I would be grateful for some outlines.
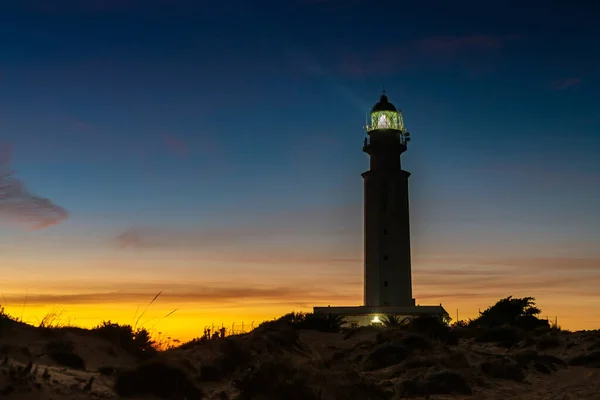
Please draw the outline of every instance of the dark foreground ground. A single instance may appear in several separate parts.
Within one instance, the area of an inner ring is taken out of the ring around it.
[[[528,399],[553,400],[600,399],[600,331],[564,332],[550,328],[527,332],[510,327],[488,329],[448,328],[412,325],[391,328],[363,328],[334,333],[294,328],[283,321],[263,326],[248,334],[204,341],[195,341],[180,347],[148,356],[135,355],[116,340],[100,337],[82,329],[42,329],[20,324],[3,327],[0,345],[0,397],[23,400],[113,398],[154,399],[161,398],[184,400],[213,399],[352,400],[417,398],[422,399]]]

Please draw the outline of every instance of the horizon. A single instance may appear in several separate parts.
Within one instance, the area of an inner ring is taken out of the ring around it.
[[[2,284],[0,302],[13,315],[33,324],[57,308],[74,324],[89,328],[105,320],[128,324],[160,290],[164,291],[145,315],[162,332],[184,341],[201,335],[204,326],[268,320],[293,311],[310,311],[314,306],[363,304],[363,172],[368,169],[368,157],[362,151],[365,117],[384,87],[391,102],[401,109],[412,142],[401,160],[410,177],[413,292],[418,304],[442,304],[452,318],[468,319],[505,296],[534,297],[543,314],[569,330],[600,328],[600,212],[600,182],[599,56],[600,29],[593,18],[598,5],[522,6],[480,4],[471,0],[459,4],[405,5],[383,0],[376,7],[365,1],[297,0],[284,4],[262,0],[251,6],[239,0],[207,7],[192,1],[140,0],[81,3],[75,0],[27,1],[0,6],[2,32],[0,74],[0,167],[4,168],[0,202]]]

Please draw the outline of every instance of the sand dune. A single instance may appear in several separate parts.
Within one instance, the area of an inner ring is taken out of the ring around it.
[[[295,328],[285,323],[267,324],[248,334],[195,342],[140,359],[114,342],[101,337],[88,330],[74,328],[44,329],[17,323],[3,324],[0,345],[0,393],[8,398],[22,400],[113,398],[155,399],[159,397],[177,399],[340,399],[520,399],[527,400],[600,399],[600,331],[590,331],[570,333],[549,329],[526,333],[511,328],[486,338],[472,331],[456,329],[442,334],[405,327],[385,328],[370,327],[331,333]]]

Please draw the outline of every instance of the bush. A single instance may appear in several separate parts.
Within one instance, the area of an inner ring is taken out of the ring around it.
[[[103,366],[98,368],[98,373],[105,376],[112,376],[116,371],[117,370],[113,367],[107,366]]]
[[[562,343],[562,341],[560,337],[556,335],[546,335],[537,339],[536,344],[536,349],[540,351],[551,349],[559,347]]]
[[[342,326],[344,322],[343,316],[332,314],[297,313],[292,312],[272,321],[267,321],[260,324],[257,328],[272,327],[279,327],[287,325],[299,329],[315,330],[323,332],[340,332]]]
[[[502,327],[482,328],[477,329],[476,342],[497,343],[502,347],[511,347],[515,345],[525,338],[524,333],[518,328],[510,326],[500,326]]]
[[[469,395],[473,393],[470,385],[463,375],[456,371],[450,370],[442,370],[440,371],[432,371],[424,376],[419,376],[415,378],[406,380],[399,383],[396,388],[396,398],[427,396],[437,394],[460,394]]]
[[[368,355],[364,362],[365,369],[370,370],[374,370],[383,368],[400,363],[406,359],[410,355],[410,351],[404,346],[398,343],[386,343],[378,346]]]
[[[320,395],[314,390],[310,388],[310,383],[306,371],[301,371],[294,367],[291,360],[271,358],[263,360],[248,370],[233,382],[235,388],[239,390],[239,400],[247,400],[260,398],[271,399],[302,400],[320,400]]]
[[[217,360],[216,365],[223,374],[228,374],[233,372],[250,362],[251,360],[250,354],[243,349],[238,342],[230,338],[225,338],[220,344],[220,348],[221,354]]]
[[[166,363],[158,360],[154,360],[139,365],[136,369],[117,372],[115,384],[115,391],[120,396],[128,397],[153,395],[165,399],[176,399],[199,400],[203,398],[203,392],[193,384],[184,370]]]
[[[85,369],[85,361],[78,355],[74,351],[74,346],[72,342],[61,340],[55,340],[47,343],[46,347],[49,357],[60,365],[76,369]]]
[[[448,344],[457,344],[458,340],[457,337],[443,320],[435,316],[419,316],[410,319],[406,325],[406,328],[411,332],[420,334],[427,337],[445,342]]]
[[[549,326],[548,321],[538,319],[536,316],[540,314],[541,310],[535,307],[535,301],[534,297],[514,298],[510,296],[500,300],[492,306],[481,312],[479,316],[468,323],[468,327],[476,327],[493,328],[506,325],[518,327],[525,330],[533,330],[539,327]]]
[[[108,321],[103,321],[99,326],[92,328],[92,332],[116,345],[120,346],[124,350],[135,357],[142,358],[147,358],[156,354],[156,349],[153,347],[155,341],[151,340],[149,332],[144,328],[139,328],[135,330],[129,325],[122,325]]]
[[[519,365],[508,360],[494,360],[489,362],[485,362],[481,364],[481,370],[487,375],[491,377],[521,382],[525,379],[525,375],[523,371]]]
[[[323,399],[365,400],[386,400],[390,398],[388,391],[378,385],[374,379],[364,376],[355,371],[349,370],[345,370],[321,376],[327,381],[315,385],[323,388]]]
[[[600,368],[600,351],[596,351],[589,354],[580,355],[573,358],[569,361],[569,365],[574,366],[583,366]]]

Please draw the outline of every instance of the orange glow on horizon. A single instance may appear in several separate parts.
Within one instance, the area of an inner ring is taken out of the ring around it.
[[[177,304],[158,301],[149,306],[143,315],[137,322],[137,326],[146,328],[155,337],[170,337],[184,342],[200,336],[206,327],[226,327],[229,332],[233,325],[234,332],[239,332],[244,324],[244,331],[250,331],[252,326],[256,327],[260,322],[273,319],[292,311],[310,312],[313,305],[302,304],[302,299],[288,299],[283,303],[269,299],[256,299],[246,306],[240,304],[232,305],[197,303]],[[46,315],[53,313],[57,316],[53,322],[58,324],[91,328],[106,320],[136,326],[136,321],[148,303],[129,303],[89,304],[85,305],[67,304],[40,305],[34,304],[13,304],[6,307],[5,312],[36,327]],[[585,303],[559,301],[543,298],[537,299],[537,304],[542,310],[541,318],[548,318],[552,321],[557,317],[559,325],[564,329],[573,330],[596,329],[600,324],[600,313],[593,302]],[[441,302],[450,315],[455,321],[457,308],[459,319],[465,320],[477,316],[479,311],[495,303],[500,298],[480,297],[475,299],[447,297]],[[353,302],[350,298],[342,305],[358,305],[361,301],[360,295],[356,295]],[[440,304],[433,299],[421,301],[417,300],[417,304]],[[315,305],[340,304],[321,302]],[[166,317],[173,310],[177,311]]]

